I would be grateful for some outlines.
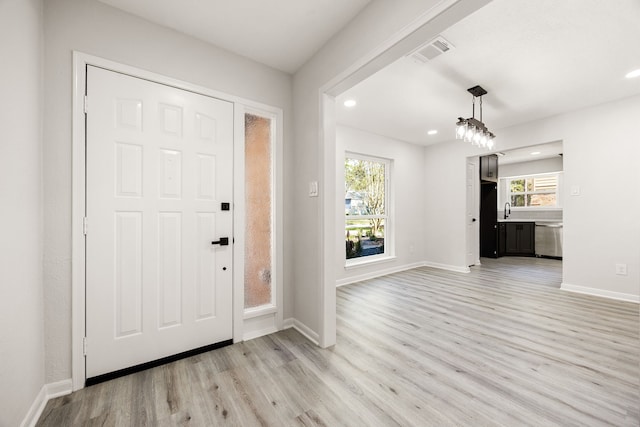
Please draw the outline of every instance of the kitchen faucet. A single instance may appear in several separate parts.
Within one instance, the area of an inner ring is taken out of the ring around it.
[[[505,203],[504,212],[504,219],[507,219],[508,217],[511,213],[511,206],[509,202],[507,202]]]

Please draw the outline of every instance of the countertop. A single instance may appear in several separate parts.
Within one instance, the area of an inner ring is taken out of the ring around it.
[[[507,223],[511,222],[516,223],[534,223],[544,225],[563,225],[562,220],[537,219],[515,219],[509,218],[505,219],[500,217],[497,221],[499,223]]]

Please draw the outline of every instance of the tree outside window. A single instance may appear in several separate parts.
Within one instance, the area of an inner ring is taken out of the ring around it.
[[[546,174],[544,175],[521,177],[514,177],[507,179],[507,185],[508,199],[512,207],[556,207],[558,195],[558,174]]]
[[[387,199],[388,161],[358,157],[348,154],[345,160],[345,229],[346,259],[385,254],[385,227],[387,220]]]

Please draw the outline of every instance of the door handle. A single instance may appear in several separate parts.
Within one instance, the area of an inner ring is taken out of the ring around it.
[[[476,218],[472,218],[472,222],[476,222],[478,220]]]
[[[218,244],[221,246],[225,246],[229,245],[229,238],[227,237],[221,237],[220,240],[210,242],[214,245]]]

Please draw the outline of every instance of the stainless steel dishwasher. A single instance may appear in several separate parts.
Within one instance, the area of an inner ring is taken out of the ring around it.
[[[535,233],[535,252],[537,257],[546,257],[558,259],[562,259],[562,250],[563,244],[562,239],[563,225],[562,223],[542,222],[536,222]]]

